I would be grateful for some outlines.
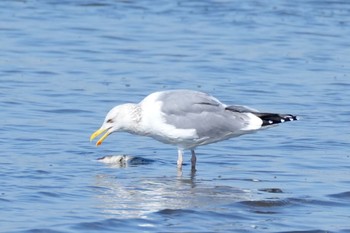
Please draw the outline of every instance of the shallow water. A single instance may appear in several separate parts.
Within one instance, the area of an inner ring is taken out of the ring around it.
[[[350,232],[350,203],[350,136],[349,129],[350,2],[346,1],[162,1],[75,1],[0,1],[0,101],[2,125],[0,133],[1,150],[0,155],[0,232],[290,232]],[[147,94],[157,90],[185,88],[209,92],[226,103],[243,104],[263,110],[299,114],[302,120],[254,134],[207,146],[198,149],[198,169],[196,173],[191,172],[188,152],[182,175],[176,171],[176,149],[150,139],[121,133],[112,135],[98,148],[88,141],[91,133],[99,127],[107,111],[115,105],[126,102],[138,102]],[[145,162],[117,166],[99,162],[97,158],[122,154],[138,157]]]

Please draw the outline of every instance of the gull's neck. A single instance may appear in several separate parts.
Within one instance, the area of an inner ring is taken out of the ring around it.
[[[128,103],[123,106],[125,108],[128,115],[127,117],[129,118],[129,123],[127,127],[126,126],[125,131],[136,134],[139,134],[140,128],[139,128],[142,117],[142,112],[141,108],[139,104]]]

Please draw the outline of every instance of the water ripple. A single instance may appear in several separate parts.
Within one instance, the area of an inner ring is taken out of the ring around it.
[[[0,106],[1,110],[0,153],[0,219],[2,232],[258,232],[349,232],[349,179],[350,175],[349,132],[349,65],[350,1],[317,1],[311,0],[283,1],[226,1],[206,0],[202,1],[168,0],[153,2],[146,0],[135,1],[93,0],[76,1],[66,0],[0,1],[1,38],[0,79]],[[228,104],[242,104],[266,111],[294,113],[303,117],[300,121],[198,149],[198,171],[190,171],[190,155],[184,154],[185,165],[182,172],[176,170],[176,149],[145,137],[138,137],[120,133],[111,135],[101,148],[89,142],[89,135],[99,127],[107,111],[115,105],[126,102],[139,102],[146,94],[159,90],[182,88],[194,89],[211,93]],[[128,164],[130,157],[137,158],[134,164]],[[116,165],[111,155],[131,155],[115,157]]]

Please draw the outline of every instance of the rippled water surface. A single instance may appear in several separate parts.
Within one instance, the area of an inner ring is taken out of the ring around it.
[[[316,232],[350,232],[350,107],[350,2],[345,0],[267,1],[208,1],[149,1],[85,0],[67,1],[49,0],[25,1],[5,0],[0,2],[0,105],[1,109],[0,154],[0,232]],[[137,102],[154,90],[185,88],[209,92],[226,103],[248,105],[262,110],[299,114],[302,120],[254,134],[198,148],[197,173],[190,172],[188,152],[182,174],[176,170],[176,149],[150,139],[121,133],[110,136],[100,148],[89,142],[89,135],[99,127],[107,111],[115,105],[126,102]],[[118,164],[102,163],[98,158],[123,154],[137,158],[136,162]]]

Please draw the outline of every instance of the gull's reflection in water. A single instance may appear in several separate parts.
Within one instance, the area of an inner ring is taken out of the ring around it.
[[[196,171],[189,171],[188,174],[177,173],[173,166],[168,166],[164,165],[161,170],[158,163],[154,167],[154,163],[149,165],[131,167],[124,169],[118,169],[119,173],[112,173],[108,175],[104,174],[96,176],[94,187],[96,187],[97,207],[105,214],[120,218],[133,218],[145,216],[146,214],[166,209],[192,209],[202,207],[210,208],[218,205],[222,205],[249,199],[249,192],[234,187],[228,186],[217,185],[215,180],[197,179]],[[120,167],[124,167],[131,166],[127,163]],[[118,167],[116,164],[111,167]],[[161,175],[158,174],[162,171]]]

